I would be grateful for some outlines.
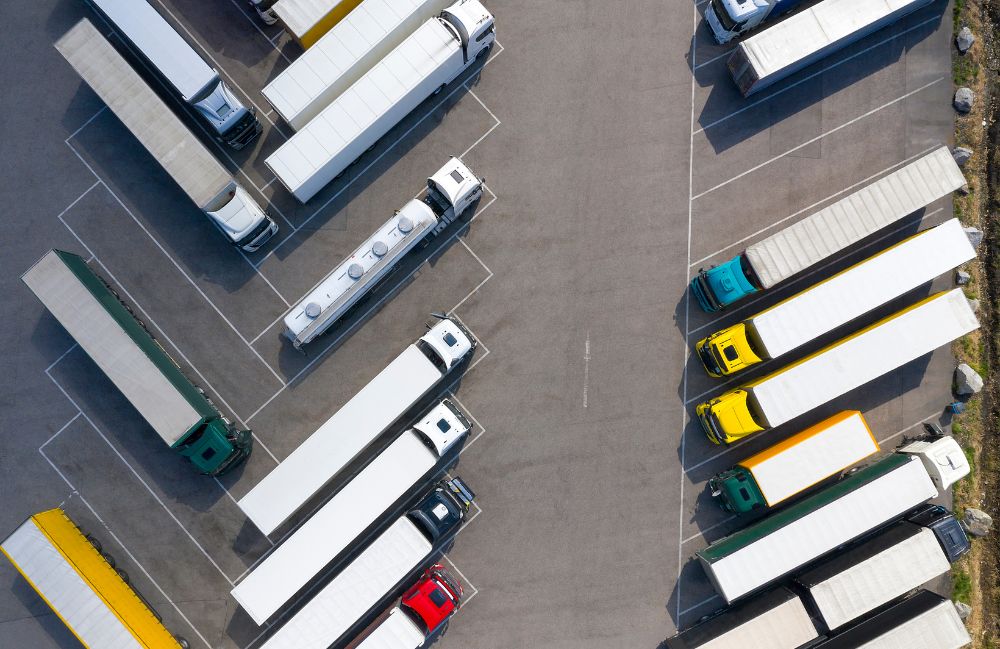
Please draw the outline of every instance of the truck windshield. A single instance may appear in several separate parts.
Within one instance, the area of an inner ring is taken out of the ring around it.
[[[742,23],[734,20],[729,14],[722,2],[722,0],[711,0],[711,5],[714,12],[720,23],[725,30],[729,32],[737,32],[742,25]]]

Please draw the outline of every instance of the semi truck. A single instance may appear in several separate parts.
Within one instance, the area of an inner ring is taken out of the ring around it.
[[[741,35],[754,29],[770,18],[776,18],[799,5],[803,0],[711,0],[705,10],[704,17],[717,43],[724,44]]]
[[[494,18],[478,0],[459,0],[436,17],[426,21],[266,159],[265,164],[300,202],[305,203],[336,177],[431,95],[441,90],[488,53],[495,39]]]
[[[366,615],[427,562],[441,542],[459,527],[475,495],[457,478],[449,482],[439,484],[418,506],[396,521],[302,606],[262,645],[260,649],[327,649],[360,623]]]
[[[23,274],[21,279],[82,349],[128,400],[165,444],[187,459],[204,474],[221,475],[238,465],[248,457],[252,449],[251,431],[239,429],[221,413],[203,391],[188,380],[173,360],[104,281],[78,255],[52,249]]]
[[[844,411],[807,429],[770,448],[742,461],[733,468],[713,476],[708,483],[712,496],[717,499],[725,510],[739,515],[771,508],[878,452],[879,446],[861,413],[857,411]]]
[[[142,62],[158,76],[181,103],[194,112],[200,122],[206,126],[216,139],[235,149],[243,149],[263,131],[253,107],[244,104],[219,75],[146,0],[85,0],[121,37]]]
[[[472,428],[464,413],[446,399],[437,406],[377,456],[300,527],[250,572],[232,591],[233,596],[259,625],[276,612],[316,575],[353,544],[361,534],[383,516],[387,510],[437,467],[439,462]]]
[[[453,0],[365,0],[263,88],[262,93],[278,114],[296,131],[302,128],[425,22],[435,17]]]
[[[55,47],[67,61],[187,195],[232,244],[248,252],[255,252],[277,232],[277,226],[224,167],[193,134],[87,19],[83,19],[55,43]],[[151,9],[144,0],[126,3],[131,6]]]
[[[729,603],[750,594],[820,558],[834,550],[904,515],[939,494],[920,458],[902,454],[893,454],[857,471],[839,481],[709,545],[695,554],[717,592]],[[939,471],[951,474],[950,480],[956,480],[968,474],[968,468],[962,473],[947,467],[938,467]]]
[[[303,49],[307,50],[358,6],[362,0],[279,0],[270,8],[272,12]]]
[[[946,147],[940,147],[864,188],[754,244],[726,263],[702,271],[691,281],[690,288],[702,308],[709,312],[718,311],[747,296],[768,289],[818,263],[958,189],[965,184],[964,176]]]
[[[131,587],[126,572],[116,568],[110,555],[103,553],[97,540],[84,534],[60,508],[33,514],[0,543],[0,549],[21,575],[67,627],[83,646],[89,649],[188,649],[188,641],[171,634],[162,623],[161,618],[141,595]]]
[[[784,368],[730,390],[697,406],[696,415],[709,440],[715,444],[728,444],[757,432],[777,427],[833,399],[849,392],[978,328],[977,318],[961,288],[933,295],[895,314],[883,319]]]
[[[454,319],[444,318],[415,343],[408,347],[350,400],[244,496],[238,502],[240,509],[264,534],[272,533],[315,495],[399,419],[409,411],[467,357],[471,355],[476,345],[475,338]]]
[[[421,579],[403,594],[400,603],[353,649],[418,649],[423,646],[429,636],[437,630],[458,610],[463,592],[461,585],[439,563],[427,570]]]
[[[823,58],[895,22],[904,16],[929,4],[932,0],[823,0],[817,4],[740,42],[727,60],[727,68],[743,96],[747,97]]]
[[[709,375],[715,377],[730,375],[767,360],[772,360],[846,324],[882,305],[909,292],[975,257],[975,251],[958,219],[951,220],[920,233],[801,292],[753,316],[702,339],[695,346],[697,354]]]
[[[796,576],[793,581],[810,603],[827,631],[835,631],[891,601],[948,572],[951,562],[933,528],[906,521],[899,521],[870,539]],[[952,549],[959,540],[964,550],[968,551],[969,543],[958,521],[942,507],[930,505],[924,507],[939,510],[938,529],[947,526],[944,542]]]
[[[970,644],[971,639],[952,602],[928,590],[922,590],[838,634],[815,645],[814,649],[896,649],[908,647],[924,649],[959,649]]]
[[[926,505],[905,520],[896,522],[869,539],[798,575],[785,584],[722,610],[666,641],[666,649],[745,649],[749,647],[766,647],[770,649],[804,649],[845,630],[847,625],[948,571],[951,562],[970,547],[959,522],[945,508],[935,505]]]
[[[353,308],[366,295],[388,276],[403,257],[433,234],[438,234],[461,215],[483,195],[483,182],[458,158],[452,156],[445,166],[427,180],[427,192],[422,197],[410,200],[372,235],[334,269],[284,317],[285,333],[297,350],[328,330]]]

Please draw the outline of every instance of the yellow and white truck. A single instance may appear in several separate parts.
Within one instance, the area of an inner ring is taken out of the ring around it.
[[[130,585],[124,572],[116,569],[95,543],[78,528],[61,509],[53,509],[33,515],[0,543],[0,549],[24,578],[87,649],[186,649],[189,645],[187,641],[170,633],[162,623],[160,617]]]
[[[779,426],[833,399],[859,387],[978,328],[979,323],[961,288],[936,294],[820,350],[795,363],[731,390],[696,407],[696,416],[711,442],[717,444],[728,444],[754,433]]]
[[[269,13],[275,15],[304,50],[310,47],[361,3],[361,0],[279,0],[270,7]]]
[[[883,251],[736,324],[719,331],[699,341],[694,347],[709,376],[719,377],[736,373],[761,362],[779,357],[893,300],[974,258],[976,253],[958,219],[951,220],[917,234]]]

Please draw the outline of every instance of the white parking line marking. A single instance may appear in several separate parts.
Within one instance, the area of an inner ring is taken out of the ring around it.
[[[204,644],[207,649],[212,649],[212,645],[208,642],[204,636],[171,598],[167,594],[164,590],[128,548],[112,530],[86,499],[40,448],[39,452],[46,461],[56,472],[72,491],[71,496],[76,495],[106,531],[122,549],[133,564],[137,566],[144,575]]]
[[[480,591],[465,575],[446,554],[442,554],[442,559],[449,564],[462,580],[462,581],[473,589],[473,594],[464,597],[463,606],[467,605]]]
[[[167,514],[178,526],[205,557],[216,569],[223,578],[233,586],[233,582],[208,553],[200,543],[179,520],[156,493],[90,418],[79,405],[50,373],[46,372],[48,377],[64,396],[78,411],[91,427],[104,441],[116,456],[122,461],[132,474],[145,488]],[[56,437],[54,435],[46,444]],[[42,453],[42,447],[38,451]],[[66,426],[60,431],[65,430]]]
[[[874,179],[887,174],[917,159],[938,148],[940,145],[935,145],[873,174],[839,191],[829,195],[818,201],[758,230],[757,231],[703,257],[689,265],[689,269],[741,244],[746,242],[775,227],[838,196],[868,183]]]
[[[268,37],[256,21],[244,8],[237,0],[230,0],[239,10],[262,36],[270,43],[272,47],[286,62],[291,63],[291,60],[274,44],[274,40],[284,32],[280,31],[273,37]]]
[[[871,46],[815,72],[793,83],[783,85],[776,91],[766,96],[747,104],[741,108],[714,121],[697,130],[694,134],[699,134],[724,122],[731,118],[772,99],[814,78],[834,69],[867,53],[874,49],[891,42],[901,36],[932,23],[940,22],[940,17],[936,16],[919,23],[910,28],[892,35]],[[728,53],[710,60],[701,65],[705,65],[728,54]]]
[[[590,332],[588,330],[585,342],[584,361],[585,361],[584,374],[583,399],[583,408],[588,408],[589,371],[589,368],[591,357]]]
[[[852,125],[886,108],[894,105],[944,80],[947,77],[941,76],[934,80],[879,106],[832,129],[810,139],[784,152],[748,169],[741,173],[694,196],[691,200],[696,200],[752,173],[796,151]]]
[[[676,598],[675,618],[679,624],[681,614],[683,557],[681,540],[684,526],[684,504],[686,441],[685,433],[688,421],[686,408],[681,407],[680,457],[681,475],[679,479],[680,491],[678,502],[678,536]],[[691,103],[689,129],[689,197],[687,231],[686,270],[690,268],[691,252],[692,247],[693,193],[694,131],[695,115],[696,75],[691,74],[690,99]],[[688,382],[687,369],[690,352],[688,343],[690,314],[690,291],[685,291],[684,305],[684,349],[682,366],[682,403],[686,400]],[[693,22],[691,48],[692,68],[697,65],[697,29],[700,16],[696,4],[693,9]]]
[[[96,119],[108,108],[106,104],[91,117],[87,120],[77,129],[70,135],[66,139],[67,141],[74,138],[77,135],[83,130],[92,122]]]
[[[709,59],[693,68],[695,71],[725,57],[729,56],[735,48],[731,48],[723,53]],[[695,134],[699,133],[705,129],[700,129],[696,131],[695,130]]]
[[[735,514],[729,516],[726,518],[682,540],[682,545],[688,543],[689,541],[701,538],[707,533],[712,530],[722,526],[738,518]]]
[[[721,598],[718,594],[714,594],[699,602],[694,605],[679,611],[678,614],[679,617],[684,615],[694,610],[702,607],[710,602]]]

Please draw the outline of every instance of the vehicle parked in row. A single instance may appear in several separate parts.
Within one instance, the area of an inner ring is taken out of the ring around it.
[[[88,20],[84,19],[56,42],[55,47],[192,201],[229,242],[247,252],[255,252],[278,231],[278,226],[237,182],[232,175],[191,132]],[[144,0],[138,0],[133,4],[147,6]]]
[[[718,311],[747,296],[768,289],[834,255],[880,230],[899,221],[963,186],[966,180],[947,147],[941,147],[823,209],[750,246],[730,261],[700,272],[690,283],[690,289],[701,307],[708,312]],[[885,200],[890,195],[894,200]]]
[[[304,204],[337,177],[431,95],[438,92],[487,55],[495,39],[494,17],[478,0],[459,0],[436,17],[426,21],[266,159],[265,164],[296,199]]]
[[[752,434],[779,426],[818,407],[977,329],[980,324],[961,288],[936,294],[836,342],[786,367],[732,389],[697,406],[696,415],[709,440],[716,444],[728,444]]]
[[[436,564],[427,570],[422,578],[403,595],[398,606],[392,609],[386,618],[357,645],[354,649],[419,649],[432,634],[443,626],[448,619],[458,610],[463,592],[461,584],[440,565]]]
[[[855,42],[897,21],[903,17],[929,4],[932,0],[823,0],[813,6],[740,42],[727,60],[727,68],[743,96],[747,97]]]
[[[253,441],[251,431],[240,429],[224,416],[206,395],[184,375],[177,364],[135,316],[133,312],[78,255],[52,249],[23,274],[21,279],[97,366],[120,391],[166,445],[188,460],[204,474],[221,475],[241,464],[251,453]]]
[[[365,0],[265,86],[261,92],[278,114],[296,131],[301,129],[370,70],[425,22],[434,18],[454,0]]]
[[[776,18],[800,5],[803,0],[711,0],[705,10],[704,18],[718,44],[724,44],[741,35],[754,29],[770,18]]]
[[[85,0],[98,14],[112,26],[144,64],[161,79],[184,105],[190,108],[216,139],[235,149],[243,149],[263,131],[253,107],[244,104],[220,76],[168,22],[145,0]]]
[[[709,375],[715,377],[730,375],[767,360],[773,360],[895,299],[974,258],[976,254],[958,218],[951,220],[913,236],[767,309],[701,340],[695,346],[698,356]]]
[[[325,34],[347,16],[360,4],[361,0],[279,0],[271,6],[270,10],[304,49],[310,48]]]
[[[393,505],[437,468],[439,461],[467,435],[472,426],[463,413],[446,399],[389,445],[264,559],[254,567],[233,590],[233,595],[247,611],[262,619],[277,611],[318,573],[355,544],[364,531],[380,520]]]
[[[424,565],[443,541],[457,530],[471,505],[474,495],[459,478],[441,483],[412,510],[375,538],[364,550],[308,600],[262,645],[260,649],[327,649],[356,627],[369,612]]]
[[[295,513],[396,422],[413,408],[453,370],[472,354],[476,346],[476,340],[457,320],[444,317],[416,342],[408,347],[244,496],[238,502],[239,507],[262,533],[270,534]]]
[[[458,158],[452,156],[445,165],[427,180],[427,189],[422,197],[410,200],[372,235],[334,269],[284,316],[285,334],[297,349],[313,340],[340,320],[366,295],[391,273],[395,266],[407,253],[426,241],[431,234],[438,235],[483,196],[483,182]]]

